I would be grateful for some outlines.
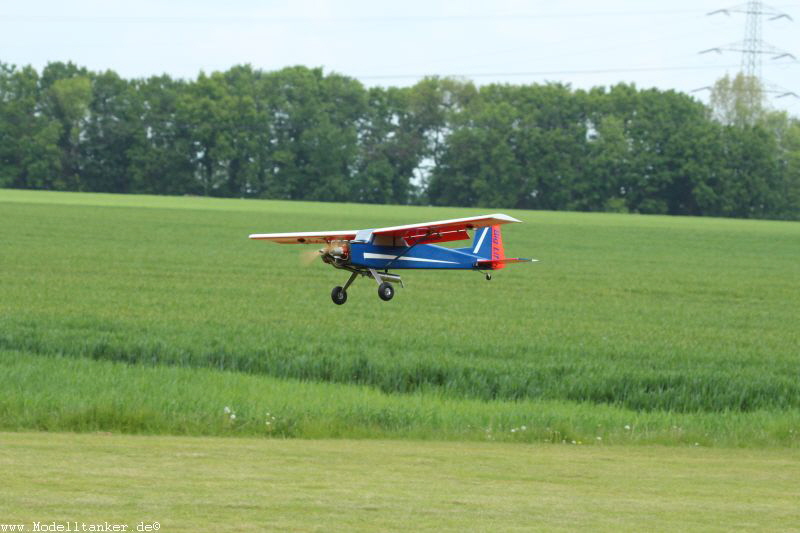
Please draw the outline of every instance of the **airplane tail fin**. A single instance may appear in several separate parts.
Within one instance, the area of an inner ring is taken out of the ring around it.
[[[505,256],[500,225],[490,226],[476,230],[473,239],[472,253],[482,258],[477,261],[475,266],[480,269],[498,270],[504,268],[508,263],[531,262],[536,260],[517,258],[506,258]]]
[[[495,269],[504,268],[505,264],[498,262],[505,258],[504,249],[502,240],[501,229],[499,225],[489,226],[476,230],[473,239],[472,253],[484,259],[478,262],[483,263],[488,260],[492,262],[493,266],[491,268]],[[497,261],[496,267],[493,265]]]

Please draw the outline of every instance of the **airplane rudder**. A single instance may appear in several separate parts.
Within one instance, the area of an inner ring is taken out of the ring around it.
[[[504,248],[502,239],[501,228],[499,225],[491,226],[491,260],[501,260],[505,258]],[[505,268],[505,263],[495,263],[494,269],[500,269]]]
[[[472,249],[472,253],[479,256],[487,259],[491,258],[493,236],[491,227],[483,227],[475,230],[473,238]]]

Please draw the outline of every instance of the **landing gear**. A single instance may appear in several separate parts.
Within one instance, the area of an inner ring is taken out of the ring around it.
[[[348,269],[352,272],[350,277],[343,287],[341,286],[334,287],[331,293],[331,299],[337,305],[343,305],[347,300],[347,290],[359,275],[370,277],[374,279],[378,285],[378,295],[384,301],[388,301],[392,299],[395,293],[395,289],[390,282],[395,282],[403,285],[400,276],[386,272],[380,273],[373,269],[366,269],[362,270]]]
[[[351,285],[358,275],[358,272],[354,271],[346,283],[344,287],[338,286],[333,288],[331,295],[332,300],[335,304],[340,305],[344,304],[347,300],[347,294],[346,289]]]
[[[485,279],[488,281],[489,281],[493,278],[492,277],[491,273],[486,273],[485,275]]]
[[[394,295],[394,289],[389,282],[381,282],[378,288],[378,294],[381,299],[385,301],[388,301],[392,299]]]
[[[347,299],[347,294],[344,288],[340,286],[338,286],[333,289],[331,293],[331,297],[334,303],[338,305],[341,305],[345,303]]]

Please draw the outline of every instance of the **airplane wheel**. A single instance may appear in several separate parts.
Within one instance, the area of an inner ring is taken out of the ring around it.
[[[380,298],[385,301],[388,301],[392,299],[394,295],[394,289],[391,284],[387,282],[384,282],[379,285],[378,292]]]
[[[331,293],[331,297],[334,303],[338,305],[341,305],[345,303],[347,299],[347,294],[345,290],[340,286],[338,286],[333,289]]]
[[[486,273],[485,275],[485,279],[488,281],[489,281],[493,278],[492,277],[491,273]]]

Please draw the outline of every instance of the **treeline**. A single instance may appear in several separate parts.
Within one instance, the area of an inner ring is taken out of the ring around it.
[[[387,203],[678,214],[800,219],[800,121],[783,113],[764,113],[753,121],[722,120],[726,110],[715,110],[682,93],[620,85],[583,91],[559,84],[482,86],[447,78],[426,78],[410,88],[367,88],[348,76],[298,66],[268,73],[243,65],[188,81],[162,76],[127,81],[112,71],[92,72],[70,63],[49,63],[40,73],[31,67],[18,68],[0,63],[0,187],[35,189]]]

